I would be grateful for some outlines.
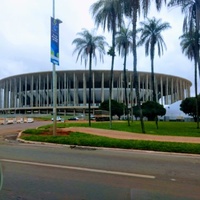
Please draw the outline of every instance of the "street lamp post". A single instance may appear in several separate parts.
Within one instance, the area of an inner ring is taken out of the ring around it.
[[[55,63],[51,64],[53,65],[53,70],[52,74],[53,80],[53,133],[54,137],[56,135],[57,119],[56,120],[57,115],[56,100],[57,102],[56,88],[57,90],[56,83],[56,76]],[[53,19],[55,19],[55,0],[53,0]]]
[[[55,19],[55,0],[53,0],[53,16],[51,19],[51,55],[52,69],[53,87],[53,133],[54,137],[56,135],[57,115],[57,80],[56,69],[56,65],[59,65],[59,24],[63,22],[62,21],[58,19]]]
[[[56,120],[57,116],[57,105],[56,107],[57,101],[57,95],[56,91],[57,93],[56,89],[57,90],[56,75],[55,64],[53,64],[53,70],[52,74],[53,78],[53,133],[54,137],[56,135],[57,119]]]

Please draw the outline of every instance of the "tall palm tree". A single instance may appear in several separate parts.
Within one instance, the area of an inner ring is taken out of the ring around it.
[[[181,7],[181,10],[185,15],[183,23],[183,32],[195,31],[194,30],[195,28],[197,32],[200,32],[200,0],[170,0],[169,4],[168,2],[168,7]],[[198,59],[199,60],[198,62],[199,76],[200,78],[200,59]]]
[[[111,61],[110,83],[109,90],[109,106],[110,124],[110,129],[112,126],[112,122],[111,103],[112,94],[113,74],[114,65],[115,49],[115,45],[116,45],[115,41],[115,37],[117,29],[117,27],[120,27],[123,20],[123,16],[121,4],[121,0],[98,0],[98,1],[91,5],[90,9],[93,17],[97,26],[97,27],[102,26],[104,31],[107,27],[107,30],[112,32],[112,45],[108,53],[112,58]]]
[[[100,52],[99,53],[100,62],[102,60],[103,62],[103,56],[105,53],[105,48],[104,48],[107,44],[107,43],[104,36],[96,36],[94,32],[89,32],[88,30],[84,29],[83,28],[82,32],[77,33],[77,34],[79,37],[73,40],[72,44],[76,45],[73,53],[77,53],[77,60],[76,60],[77,62],[80,56],[81,60],[81,64],[83,59],[85,62],[85,66],[87,65],[88,59],[89,61],[89,101],[88,105],[89,115],[89,126],[91,126],[91,96],[92,76],[92,59],[96,59],[95,60],[96,63],[97,61],[96,51]]]
[[[199,78],[200,76],[200,57],[199,53],[200,49],[199,43],[200,39],[199,37],[200,31],[200,0],[170,0],[170,2],[168,4],[169,7],[178,6],[182,7],[181,8],[182,13],[186,14],[185,15],[183,23],[183,32],[187,34],[194,33],[195,33],[195,37],[197,37],[198,38],[194,40],[195,44],[195,49],[196,53],[194,54],[196,61],[197,59],[196,67],[199,71]],[[197,87],[195,86],[196,106],[198,110],[198,104]],[[197,109],[197,128],[199,128],[199,114]],[[197,76],[195,79],[195,85],[197,84]]]
[[[169,23],[165,22],[163,24],[161,19],[158,19],[158,20],[154,17],[151,19],[147,18],[147,21],[141,22],[140,21],[141,28],[140,28],[137,30],[142,33],[141,34],[138,44],[139,46],[141,45],[145,45],[145,53],[147,57],[150,53],[151,67],[151,85],[153,93],[153,101],[156,102],[155,84],[154,77],[154,62],[155,52],[155,48],[157,45],[158,54],[160,57],[162,53],[163,55],[164,47],[166,50],[166,45],[163,38],[161,34],[164,30],[169,29],[170,27]]]
[[[126,66],[127,56],[130,51],[132,51],[132,32],[128,29],[130,28],[121,27],[120,31],[116,33],[116,47],[118,50],[120,56],[124,57],[124,66],[123,70],[124,78],[124,85],[125,95],[126,111],[128,123],[128,126],[130,126],[130,122],[129,118],[128,107],[127,88],[127,83]]]
[[[191,31],[186,33],[181,36],[180,35],[181,42],[180,44],[182,48],[183,53],[185,53],[185,54],[190,60],[194,60],[194,76],[195,88],[196,104],[196,108],[197,124],[197,128],[199,128],[199,120],[198,103],[197,82],[197,70],[199,55],[198,57],[199,52],[199,48],[197,50],[196,46],[197,42],[199,47],[200,46],[200,44],[198,42],[200,38],[200,33],[197,33],[197,31]]]
[[[144,17],[146,17],[148,13],[152,0],[122,0],[123,9],[126,16],[131,19],[132,25],[132,34],[133,52],[133,70],[134,84],[136,91],[137,102],[140,112],[140,120],[141,124],[142,132],[145,133],[142,111],[140,103],[139,84],[138,80],[137,63],[137,57],[136,38],[138,14],[139,16],[142,10],[143,12]],[[155,0],[157,10],[160,10],[162,3],[165,2],[166,4],[166,0]]]

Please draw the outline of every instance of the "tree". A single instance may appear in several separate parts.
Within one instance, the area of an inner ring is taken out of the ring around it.
[[[185,15],[183,23],[183,30],[184,32],[188,32],[189,30],[193,29],[194,23],[197,28],[199,31],[200,25],[200,0],[170,0],[168,4],[168,7],[181,7],[181,10]],[[195,21],[195,23],[192,22]]]
[[[120,30],[116,35],[116,47],[118,50],[120,56],[124,57],[124,66],[123,70],[124,76],[124,82],[125,98],[126,112],[125,112],[127,115],[128,124],[130,127],[130,122],[128,110],[128,106],[127,89],[127,83],[126,66],[126,62],[128,53],[132,50],[132,32],[127,28],[123,27],[122,26]]]
[[[101,24],[101,27],[102,25],[104,32],[107,26],[107,30],[112,32],[112,45],[108,53],[112,58],[111,61],[110,83],[109,90],[109,100],[110,124],[110,129],[112,126],[111,105],[112,92],[113,76],[114,63],[115,51],[115,37],[117,29],[117,27],[120,27],[123,21],[123,16],[121,4],[121,0],[99,0],[91,6],[90,8],[93,17],[98,28]]]
[[[117,115],[118,117],[119,119],[122,114],[123,116],[123,113],[125,106],[123,103],[118,103],[118,102],[114,100],[110,100],[112,101],[111,104],[112,105],[111,110],[111,116]],[[109,110],[109,100],[102,102],[99,108],[99,109],[104,110],[110,111]]]
[[[166,109],[163,107],[164,106],[154,101],[148,101],[142,104],[143,115],[148,118],[149,122],[150,121],[156,120],[154,119],[158,116],[162,116],[166,114]]]
[[[200,0],[170,0],[170,2],[168,4],[169,7],[178,6],[180,6],[182,11],[185,15],[183,23],[183,32],[186,34],[192,34],[195,39],[193,37],[193,42],[192,40],[194,51],[192,56],[191,58],[191,54],[189,55],[188,56],[189,59],[194,59],[195,63],[195,91],[196,103],[197,123],[197,128],[199,128],[199,117],[198,106],[197,87],[197,67],[199,70],[199,77],[200,75],[200,57],[199,53],[200,49],[199,41],[200,39],[199,35],[200,31]],[[187,52],[184,50],[183,50],[183,51]]]
[[[149,121],[151,121],[155,120],[156,122],[156,126],[158,129],[158,123],[157,123],[158,121],[157,116],[162,116],[166,114],[166,110],[163,106],[158,103],[154,101],[148,101],[142,104],[142,108],[143,116],[147,117]],[[134,106],[133,109],[133,113],[137,119],[137,117],[140,117],[139,113],[139,109],[138,106]]]
[[[198,42],[200,38],[200,34],[196,31],[191,31],[184,34],[180,37],[181,41],[181,45],[183,53],[185,53],[185,54],[190,60],[194,60],[194,72],[195,88],[196,106],[197,125],[197,128],[199,128],[199,114],[198,101],[198,97],[197,88],[198,90],[197,81],[197,68],[199,60],[199,54],[200,44],[199,46]]]
[[[107,44],[104,36],[96,36],[94,32],[89,33],[91,32],[87,31],[89,30],[83,29],[83,31],[76,34],[79,36],[79,37],[73,40],[72,44],[76,45],[73,53],[77,53],[77,62],[80,56],[81,60],[81,64],[83,59],[85,62],[85,66],[87,65],[88,59],[89,61],[89,101],[88,105],[89,113],[89,126],[91,126],[91,116],[90,118],[91,112],[91,96],[92,76],[91,77],[92,70],[92,59],[96,59],[95,60],[96,63],[97,61],[96,51],[100,52],[99,53],[100,62],[102,60],[103,62],[103,56],[105,53],[105,48],[104,48]]]
[[[133,106],[133,110],[132,108],[133,112],[134,117],[135,115],[136,121],[139,116],[140,118],[140,111],[138,106]]]
[[[195,122],[197,121],[196,106],[196,98],[194,97],[189,97],[185,99],[181,102],[180,106],[180,110],[184,112],[184,113],[189,115],[189,116],[193,117]],[[198,97],[198,108],[199,110],[198,110],[200,114],[200,96],[199,94]]]
[[[168,2],[168,7],[181,7],[181,10],[185,15],[183,23],[183,31],[184,33],[194,31],[194,28],[199,34],[200,28],[200,0],[170,0],[169,4]],[[200,75],[200,60],[198,57],[198,61],[199,77]],[[197,45],[200,43],[198,42],[195,44]],[[199,53],[198,56],[199,58]]]
[[[137,16],[140,15],[141,10],[143,11],[144,17],[146,17],[150,8],[151,0],[122,0],[123,9],[125,16],[126,16],[131,19],[132,25],[132,33],[133,55],[133,72],[134,82],[134,86],[136,90],[137,104],[139,108],[140,112],[140,119],[142,132],[145,133],[144,123],[143,120],[142,111],[140,103],[139,84],[138,80],[137,65],[137,51],[136,44]],[[166,2],[166,0],[155,0],[157,9],[160,10],[162,3],[162,2]]]
[[[163,55],[164,47],[166,50],[166,45],[163,38],[161,34],[164,30],[169,29],[170,27],[169,23],[166,22],[162,23],[161,19],[158,19],[158,21],[155,17],[151,19],[147,18],[147,21],[141,22],[140,21],[141,28],[138,29],[138,32],[142,33],[141,34],[138,44],[139,46],[144,45],[145,45],[145,53],[147,57],[150,53],[151,67],[151,85],[153,93],[153,101],[157,102],[156,101],[155,85],[154,76],[154,62],[155,52],[155,48],[157,45],[158,54],[160,57],[162,53]]]

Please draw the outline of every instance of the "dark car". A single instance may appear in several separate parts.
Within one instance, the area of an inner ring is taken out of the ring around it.
[[[72,117],[67,120],[75,120],[75,121],[80,119],[77,117]]]

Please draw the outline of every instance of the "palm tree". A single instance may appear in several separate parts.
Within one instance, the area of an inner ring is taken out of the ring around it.
[[[116,37],[116,47],[118,50],[119,54],[123,57],[124,57],[124,66],[123,70],[124,76],[124,83],[125,95],[126,111],[128,123],[128,126],[130,126],[130,122],[129,118],[128,107],[127,88],[127,84],[126,67],[126,62],[128,53],[132,50],[132,33],[128,28],[122,27],[121,26],[120,32],[117,32]]]
[[[124,13],[127,17],[131,19],[132,25],[132,35],[133,53],[133,66],[134,86],[136,90],[137,103],[140,111],[140,120],[141,124],[142,132],[145,133],[142,111],[140,103],[139,85],[138,81],[137,64],[137,53],[136,42],[137,18],[140,13],[141,13],[141,9],[143,11],[144,17],[146,17],[150,8],[151,0],[122,0],[123,9]],[[167,3],[166,2],[166,0],[155,0],[156,4],[157,10],[160,10],[162,3],[163,2]]]
[[[180,44],[182,48],[183,53],[185,53],[185,54],[190,60],[194,60],[194,70],[195,88],[196,104],[196,108],[197,124],[197,128],[199,128],[199,119],[198,106],[198,102],[197,85],[197,68],[199,60],[198,61],[199,57],[198,55],[199,53],[200,44],[198,44],[198,48],[196,48],[198,42],[200,37],[200,34],[195,31],[191,32],[191,31],[186,33],[181,36],[180,35],[181,42]]]
[[[194,30],[195,28],[198,33],[200,30],[200,0],[170,0],[169,4],[168,2],[168,7],[176,7],[180,6],[181,8],[182,13],[186,14],[185,15],[183,23],[183,32],[195,31]],[[199,75],[200,78],[200,59],[198,59],[198,63]],[[195,44],[198,45],[198,44],[199,43]],[[198,56],[199,58],[199,55]]]
[[[103,56],[105,53],[105,48],[104,48],[107,44],[104,36],[95,36],[94,32],[91,32],[91,34],[88,30],[84,29],[83,28],[82,32],[77,33],[77,34],[79,37],[73,40],[72,44],[73,44],[76,46],[73,53],[77,53],[77,60],[76,60],[77,62],[80,56],[81,60],[81,64],[83,59],[85,62],[85,66],[87,65],[88,59],[89,61],[89,101],[88,105],[89,115],[89,126],[91,126],[91,96],[92,74],[92,59],[95,59],[95,62],[97,62],[96,50],[97,51],[98,49],[100,61],[102,60],[103,62]]]
[[[193,56],[193,59],[196,60],[196,68],[198,68],[199,72],[199,78],[200,76],[200,57],[199,53],[200,49],[199,43],[200,39],[199,35],[200,33],[200,0],[170,0],[170,2],[168,4],[169,7],[178,6],[180,6],[182,11],[185,15],[185,17],[183,23],[183,32],[187,34],[195,34],[195,38],[197,38],[192,41],[196,43],[192,45],[196,46],[195,47],[195,52]],[[195,75],[195,88],[196,106],[198,110],[198,105],[197,86],[197,78]],[[197,109],[197,128],[199,128],[199,114]]]
[[[112,45],[108,53],[112,58],[111,61],[110,83],[109,90],[109,106],[110,124],[110,129],[112,126],[112,122],[111,103],[112,93],[113,73],[114,66],[115,48],[115,37],[117,29],[117,27],[120,27],[122,23],[123,19],[122,15],[123,15],[121,7],[121,0],[98,0],[97,2],[91,5],[90,9],[93,17],[98,28],[101,24],[101,27],[102,25],[104,32],[107,27],[107,30],[112,32]]]
[[[151,19],[147,18],[147,21],[145,22],[140,22],[141,28],[138,29],[139,33],[140,31],[141,33],[140,39],[138,43],[139,46],[144,44],[145,46],[145,53],[147,57],[150,53],[151,67],[151,85],[153,93],[153,101],[156,102],[155,84],[154,77],[154,65],[155,49],[156,45],[158,50],[158,54],[160,57],[162,53],[163,55],[164,47],[166,50],[166,45],[162,36],[161,33],[163,31],[170,28],[170,27],[169,23],[165,22],[164,23],[160,22],[163,20],[159,19],[158,20],[154,17]]]

